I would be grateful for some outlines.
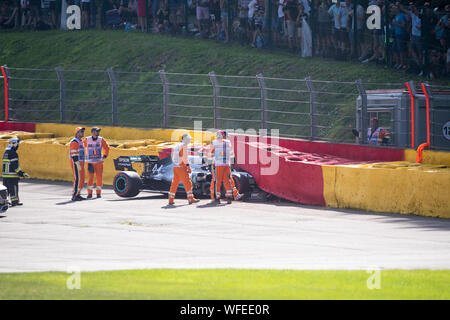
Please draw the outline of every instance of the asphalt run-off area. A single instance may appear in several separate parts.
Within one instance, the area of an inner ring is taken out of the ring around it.
[[[104,189],[102,198],[76,202],[70,201],[71,183],[26,180],[20,182],[20,198],[24,206],[10,208],[0,219],[0,272],[49,271],[66,271],[76,267],[83,271],[158,268],[242,268],[295,269],[343,269],[353,270],[372,269],[450,269],[450,220],[407,215],[366,212],[306,206],[285,202],[235,202],[231,204],[211,205],[208,199],[203,199],[199,204],[188,205],[185,198],[177,198],[175,207],[168,207],[166,195],[143,193],[132,199],[118,197],[110,187]]]

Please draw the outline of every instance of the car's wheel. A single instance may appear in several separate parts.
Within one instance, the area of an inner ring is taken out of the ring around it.
[[[130,171],[122,171],[115,176],[113,184],[113,187],[116,194],[122,197],[133,197],[139,194],[140,190],[142,186],[142,181],[140,177],[136,172]]]
[[[250,191],[248,177],[244,176],[240,175],[242,176],[233,175],[233,177],[235,184],[236,187],[239,191],[239,193],[245,195],[240,199],[244,201],[250,197],[251,189]]]
[[[0,213],[4,212],[8,210],[8,197],[7,188],[3,186],[0,186]]]

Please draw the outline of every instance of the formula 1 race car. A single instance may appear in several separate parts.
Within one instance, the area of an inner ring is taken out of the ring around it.
[[[173,176],[173,162],[170,156],[161,159],[157,156],[147,155],[141,155],[139,156],[122,156],[113,160],[116,170],[121,171],[114,177],[113,186],[115,193],[121,197],[136,197],[141,191],[145,191],[168,194]],[[210,197],[210,187],[212,178],[211,169],[202,156],[189,156],[188,158],[192,172],[191,177],[193,185],[193,193],[196,198]],[[245,172],[232,169],[232,175],[236,188],[244,195],[243,199],[258,198],[261,191],[257,186],[253,177],[249,174]],[[133,168],[133,163],[144,163],[144,170],[140,176]],[[181,182],[177,190],[177,194],[186,194]],[[222,192],[224,195],[224,190],[222,185]]]

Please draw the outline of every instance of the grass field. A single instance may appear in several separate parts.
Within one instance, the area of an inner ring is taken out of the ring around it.
[[[80,289],[67,290],[68,273],[54,272],[0,274],[0,299],[150,299],[155,300],[164,299],[213,299],[263,300],[268,299],[278,300],[305,299],[450,299],[450,293],[448,286],[450,282],[450,270],[382,270],[379,275],[379,289],[368,289],[367,282],[371,275],[365,271],[315,271],[269,270],[211,269],[190,270],[170,269],[155,269],[153,270],[133,270],[98,272],[81,272],[80,277]]]

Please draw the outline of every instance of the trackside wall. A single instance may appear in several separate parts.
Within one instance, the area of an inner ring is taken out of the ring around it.
[[[302,204],[326,206],[338,208],[351,208],[370,211],[398,213],[450,218],[450,153],[425,150],[423,156],[423,164],[414,164],[416,151],[410,150],[314,142],[292,139],[279,139],[278,145],[272,145],[270,140],[246,135],[236,135],[232,137],[238,167],[251,173],[262,189],[277,196]],[[33,133],[23,133],[24,138],[29,135],[19,149],[21,167],[33,177],[38,179],[72,181],[72,176],[69,160],[69,147],[66,141],[60,142],[59,137],[71,137],[77,125],[57,124],[38,124],[34,126],[9,124],[8,130],[36,131]],[[122,155],[166,154],[183,133],[190,133],[196,142],[209,142],[215,133],[184,130],[141,129],[110,127],[102,127],[101,135],[108,140],[117,139],[125,142],[116,147],[112,147],[104,169],[104,183],[110,185],[116,173],[112,160]],[[263,170],[270,171],[269,157],[278,162],[278,168],[274,174],[262,174]],[[8,143],[6,138],[0,141],[0,148],[4,149]],[[85,135],[89,135],[89,126]]]

